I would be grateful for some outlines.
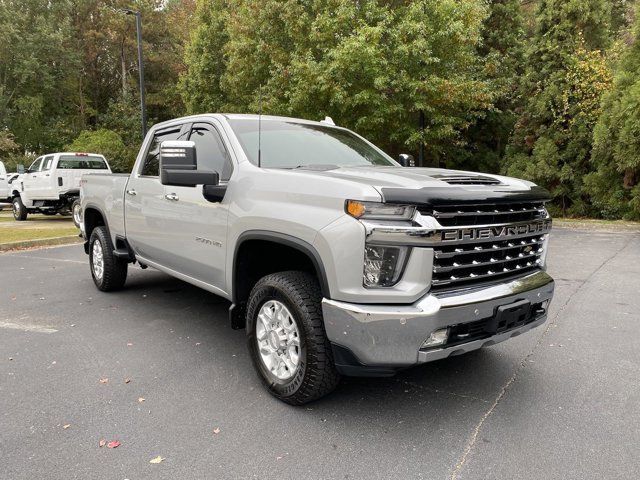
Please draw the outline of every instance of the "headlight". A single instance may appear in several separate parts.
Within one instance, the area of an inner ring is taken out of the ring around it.
[[[394,220],[410,220],[413,216],[415,212],[415,206],[405,205],[397,205],[374,202],[364,202],[353,200],[347,200],[345,204],[345,211],[354,218],[361,219]]]
[[[407,256],[408,247],[382,246],[377,246],[365,245],[365,256],[363,276],[363,283],[365,287],[391,287],[397,283],[401,275]]]

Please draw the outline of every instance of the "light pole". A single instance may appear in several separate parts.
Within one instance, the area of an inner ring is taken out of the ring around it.
[[[142,35],[141,12],[129,9],[122,9],[121,11],[128,15],[135,15],[136,19],[137,43],[139,74],[140,104],[141,112],[142,134],[142,139],[144,140],[147,131],[146,102],[145,98],[144,75],[144,66],[142,48]]]

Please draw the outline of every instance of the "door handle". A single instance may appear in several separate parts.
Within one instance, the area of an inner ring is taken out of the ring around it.
[[[129,195],[133,196],[137,195],[137,192],[135,190],[131,189],[132,190],[126,190],[126,193]]]
[[[178,201],[179,199],[179,197],[174,193],[170,194],[166,194],[165,197],[167,200],[174,201]]]

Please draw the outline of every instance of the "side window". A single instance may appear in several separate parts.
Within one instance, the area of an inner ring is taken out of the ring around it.
[[[196,147],[198,166],[198,170],[212,170],[219,173],[221,181],[228,181],[233,170],[231,160],[220,135],[215,128],[210,125],[201,123],[195,123],[192,129],[189,140],[193,141]]]
[[[36,159],[29,168],[30,173],[31,172],[34,172],[39,171],[42,163],[43,158],[41,157],[37,159]]]
[[[159,160],[160,146],[163,141],[170,140],[178,140],[183,139],[182,137],[186,136],[187,131],[181,136],[180,133],[182,126],[176,126],[169,130],[165,130],[155,133],[153,138],[150,143],[145,160],[140,172],[140,176],[148,176],[159,177]]]
[[[52,162],[53,160],[53,156],[51,155],[49,156],[44,157],[42,165],[41,171],[47,171],[51,169]]]

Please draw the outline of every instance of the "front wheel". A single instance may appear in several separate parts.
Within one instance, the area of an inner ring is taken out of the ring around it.
[[[294,405],[301,405],[319,398],[331,392],[337,385],[340,378],[335,368],[331,347],[325,333],[321,307],[321,293],[317,280],[311,275],[304,272],[291,271],[271,274],[257,282],[250,294],[247,310],[247,330],[249,350],[255,367],[262,381],[274,396],[287,403]]]
[[[28,214],[27,209],[19,196],[18,196],[13,199],[12,204],[12,210],[15,221],[23,221],[27,219]]]
[[[78,199],[73,202],[71,210],[72,212],[72,216],[74,225],[79,229],[82,221],[81,214],[81,204],[79,199]]]
[[[92,277],[97,288],[102,291],[111,291],[119,289],[123,287],[126,281],[128,265],[127,262],[116,257],[113,253],[114,249],[106,227],[100,226],[94,229],[91,234],[89,244],[89,260]]]

